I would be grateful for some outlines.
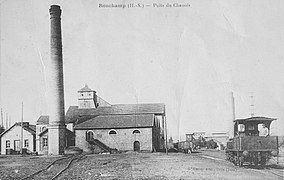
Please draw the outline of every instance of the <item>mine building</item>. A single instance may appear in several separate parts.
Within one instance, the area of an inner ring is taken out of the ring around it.
[[[6,130],[0,135],[1,141],[1,154],[9,154],[7,155],[14,154],[20,154],[21,148],[21,139],[23,140],[23,145],[22,152],[25,153],[31,153],[36,151],[36,147],[35,143],[36,139],[36,126],[34,125],[29,124],[29,122],[25,122],[21,123],[22,122],[16,122],[16,123]],[[21,136],[21,132],[23,129],[23,134],[22,139]]]
[[[86,86],[78,91],[78,106],[70,106],[66,114],[66,122],[67,126],[71,126],[75,134],[75,145],[87,152],[92,152],[96,153],[114,150],[123,151],[159,151],[165,148],[164,126],[165,116],[165,105],[161,103],[149,104],[120,104],[112,105],[98,96],[97,96],[96,92],[85,85]]]
[[[48,153],[48,140],[49,142],[48,134],[49,116],[40,116],[37,121],[36,124],[36,152],[38,152],[38,154],[42,154],[47,155]],[[75,141],[74,132],[73,132],[66,128],[65,133],[65,147],[73,146],[75,145]]]

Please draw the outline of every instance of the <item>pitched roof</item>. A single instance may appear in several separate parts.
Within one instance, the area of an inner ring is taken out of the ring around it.
[[[41,132],[40,131],[39,136],[41,136],[48,132],[48,129],[47,128],[45,129]]]
[[[149,114],[145,115],[114,115],[108,116],[110,115],[104,116],[98,116],[82,123],[75,125],[74,129],[104,129],[123,128],[127,128],[146,127],[152,127],[153,125],[154,119],[154,115],[152,114]]]
[[[36,132],[36,125],[29,125],[28,127],[31,131]],[[24,128],[25,128],[25,127],[24,126]]]
[[[34,135],[36,134],[36,127],[35,125],[31,125],[27,122],[23,122],[24,124],[23,129],[29,132]],[[16,126],[21,126],[21,122],[16,122],[16,123],[6,130],[0,134],[0,138],[2,136]]]
[[[38,120],[37,121],[37,125],[42,125],[49,124],[49,116],[40,116]]]
[[[86,83],[85,87],[84,87],[77,92],[95,92],[95,91],[89,88],[87,84]]]
[[[242,123],[247,124],[245,123],[260,124],[265,124],[266,126],[266,127],[270,128],[270,123],[271,125],[272,121],[277,120],[276,118],[258,117],[252,117],[248,118],[242,119],[237,119],[232,122],[236,123],[234,124],[237,125],[237,123]]]
[[[99,106],[98,108],[84,109],[79,109],[78,106],[70,106],[66,114],[66,123],[73,123],[77,121],[79,121],[79,123],[83,122],[89,119],[97,116],[112,115],[128,115],[149,114],[165,114],[165,105],[161,103],[155,103],[151,104],[119,104],[108,106]]]
[[[48,133],[48,128],[44,129],[41,133],[40,131],[39,136],[41,136],[47,133]],[[68,129],[66,127],[65,132],[67,135],[73,134],[71,135],[75,134],[74,133]]]

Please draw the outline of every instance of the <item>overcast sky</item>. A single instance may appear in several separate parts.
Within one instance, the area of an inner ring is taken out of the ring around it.
[[[7,0],[1,2],[0,18],[1,28],[1,97],[0,101],[3,112],[11,115],[12,123],[21,120],[21,102],[24,101],[24,120],[35,123],[39,116],[47,114],[46,75],[46,66],[50,58],[50,28],[49,9],[51,4],[59,4],[62,9],[62,19],[65,97],[65,110],[72,105],[77,105],[77,91],[86,84],[91,88],[97,91],[98,95],[112,104],[137,103],[165,103],[169,133],[175,140],[185,138],[185,134],[196,131],[227,132],[232,128],[232,106],[230,92],[234,93],[236,118],[243,118],[250,117],[251,111],[250,105],[252,101],[250,96],[253,91],[254,110],[255,116],[265,116],[279,119],[272,124],[272,134],[284,135],[284,1],[280,0],[270,1],[265,0],[237,1],[205,1],[167,0],[155,1],[165,4],[189,2],[190,7],[178,8],[99,8],[97,4],[122,3],[126,4],[138,2],[131,0],[79,0],[57,1],[35,0]],[[151,0],[142,0],[138,3],[152,4]]]

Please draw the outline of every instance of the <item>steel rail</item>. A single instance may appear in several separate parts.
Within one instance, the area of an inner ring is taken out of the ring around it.
[[[73,156],[68,156],[66,157],[60,158],[55,160],[45,167],[27,176],[21,179],[22,180],[30,179],[31,178],[36,175],[37,175],[42,172],[45,171],[57,162],[61,160],[67,159]]]
[[[80,159],[81,160],[87,156],[84,155],[75,155],[69,162],[65,168],[64,168],[53,177],[50,179],[53,180],[59,177],[62,173],[68,169],[74,160],[77,160],[77,163]]]

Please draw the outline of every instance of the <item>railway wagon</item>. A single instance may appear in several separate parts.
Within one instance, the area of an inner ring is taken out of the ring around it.
[[[178,145],[178,151],[181,152],[188,153],[192,153],[195,149],[194,143],[190,141],[182,141],[177,143]]]
[[[269,136],[269,132],[271,123],[274,119],[263,117],[252,117],[245,119],[239,119],[234,121],[234,138],[230,139],[227,143],[226,155],[228,160],[232,162],[236,165],[241,166],[247,162],[251,164],[258,165],[265,165],[269,159],[273,156],[278,156],[278,136]],[[263,129],[259,129],[262,124],[264,127]]]

